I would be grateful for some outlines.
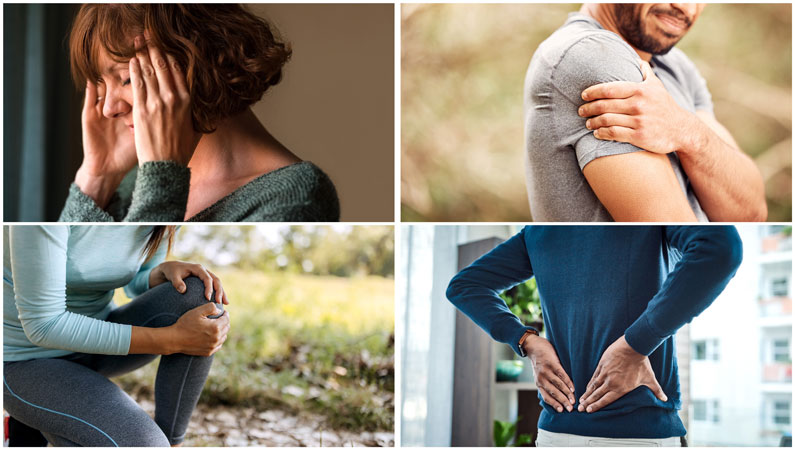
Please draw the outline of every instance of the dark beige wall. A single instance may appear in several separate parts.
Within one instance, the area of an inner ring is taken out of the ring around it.
[[[277,27],[282,37],[292,44],[293,56],[286,66],[283,81],[265,95],[252,109],[273,135],[300,157],[314,162],[330,175],[337,188],[341,203],[343,221],[392,221],[394,217],[394,8],[393,4],[256,4],[247,6],[251,11],[267,19]]]

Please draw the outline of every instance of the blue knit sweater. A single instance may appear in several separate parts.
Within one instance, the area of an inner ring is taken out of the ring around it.
[[[667,403],[658,400],[646,386],[640,386],[594,414],[575,411],[559,413],[541,400],[542,410],[538,427],[548,431],[588,436],[617,438],[662,438],[685,435],[686,431],[676,411],[682,406],[674,341],[674,333],[709,306],[733,276],[742,259],[742,244],[734,227],[721,226],[529,226],[458,273],[448,286],[447,295],[451,302],[499,342],[508,343],[519,355],[518,341],[527,329],[499,298],[497,294],[535,275],[539,291],[547,338],[556,350],[563,368],[574,382],[576,401],[582,396],[603,353],[610,344],[623,335],[632,348],[648,357],[657,379],[668,398]]]

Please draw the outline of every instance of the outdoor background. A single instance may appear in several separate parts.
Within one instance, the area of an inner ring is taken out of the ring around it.
[[[392,226],[220,226],[188,225],[179,228],[171,258],[200,263],[220,277],[228,294],[231,329],[224,347],[217,353],[208,380],[188,430],[185,446],[394,446],[394,235]],[[153,413],[153,388],[157,362],[116,380],[148,410]],[[127,302],[121,289],[116,290],[116,302]]]
[[[401,162],[402,218],[406,221],[526,221],[531,219],[525,187],[523,125],[523,85],[526,69],[537,46],[565,21],[568,13],[579,10],[580,4],[403,4],[402,13],[402,99]],[[710,4],[678,46],[692,59],[706,79],[713,96],[716,117],[731,131],[743,150],[753,156],[765,179],[770,221],[791,221],[791,4]]]

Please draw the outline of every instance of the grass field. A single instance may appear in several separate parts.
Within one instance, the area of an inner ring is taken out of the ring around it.
[[[393,430],[394,423],[394,280],[380,277],[345,278],[274,273],[246,272],[234,269],[216,270],[230,299],[229,310],[232,326],[227,342],[217,354],[200,402],[254,408],[261,410],[277,408],[297,414],[308,412],[324,416],[328,428],[364,431]],[[116,380],[129,389],[144,389],[153,385],[156,363]],[[128,301],[121,290],[117,290],[116,302]]]

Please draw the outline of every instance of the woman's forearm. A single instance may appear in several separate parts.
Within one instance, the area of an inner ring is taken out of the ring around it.
[[[137,326],[133,326],[131,336],[129,354],[148,354],[167,355],[179,352],[180,350],[176,340],[176,335],[172,327],[153,328]]]

